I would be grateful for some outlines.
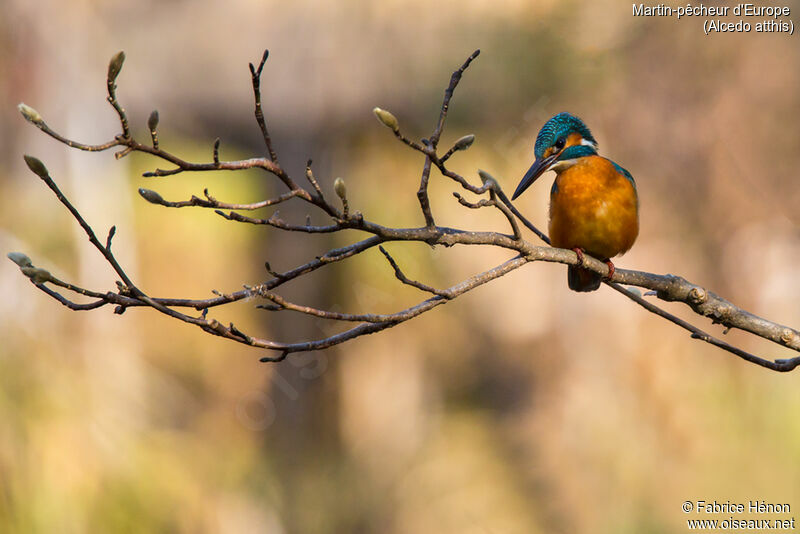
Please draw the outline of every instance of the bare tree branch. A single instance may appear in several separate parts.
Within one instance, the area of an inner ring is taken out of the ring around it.
[[[234,161],[219,160],[219,139],[215,139],[211,163],[192,163],[160,148],[157,135],[158,113],[154,111],[148,120],[151,146],[136,142],[129,128],[127,116],[116,95],[116,80],[125,57],[121,52],[111,59],[107,80],[108,100],[119,117],[122,133],[104,144],[90,145],[67,139],[49,127],[34,109],[20,103],[20,111],[27,120],[58,141],[73,148],[92,152],[121,147],[118,157],[141,151],[171,163],[175,168],[148,172],[144,176],[168,176],[186,171],[237,170],[258,168],[277,178],[288,190],[272,198],[249,203],[222,202],[204,190],[204,199],[193,195],[189,200],[168,201],[152,190],[140,188],[140,195],[150,203],[172,208],[189,207],[212,208],[226,220],[273,227],[281,231],[305,233],[332,233],[350,229],[368,234],[363,240],[327,252],[285,272],[277,272],[265,263],[270,279],[229,293],[214,292],[214,298],[196,299],[148,296],[133,283],[110,249],[116,227],[112,227],[103,246],[93,229],[57,186],[42,161],[26,155],[27,166],[40,177],[71,214],[120,279],[116,291],[94,291],[58,279],[19,252],[8,254],[35,286],[72,310],[92,310],[111,304],[118,315],[132,307],[148,307],[232,341],[278,352],[277,357],[264,357],[261,361],[281,361],[294,352],[320,350],[403,323],[528,263],[540,261],[576,265],[580,262],[574,251],[535,245],[523,238],[520,223],[549,245],[549,238],[521,214],[509,200],[496,180],[484,171],[479,171],[481,185],[476,185],[444,165],[456,152],[470,148],[475,136],[465,135],[440,157],[438,148],[452,97],[463,74],[480,51],[473,53],[452,75],[443,100],[437,125],[429,138],[418,142],[405,137],[394,114],[376,107],[373,111],[381,123],[390,128],[397,139],[424,157],[417,195],[425,223],[423,227],[393,228],[366,219],[358,210],[351,213],[343,179],[334,181],[334,189],[342,204],[341,211],[326,198],[308,160],[305,176],[312,189],[301,188],[279,164],[266,124],[261,103],[260,80],[268,54],[266,50],[257,68],[250,63],[256,117],[269,157]],[[605,283],[645,309],[689,331],[692,337],[706,342],[748,361],[775,371],[790,371],[800,365],[800,357],[770,360],[752,354],[716,338],[659,307],[621,284],[647,289],[663,301],[684,303],[695,313],[727,328],[736,328],[800,352],[800,332],[755,315],[678,276],[617,269]],[[391,313],[344,313],[291,302],[274,291],[282,285],[324,267],[369,251],[377,246],[390,265],[401,283],[433,295],[410,307]],[[444,290],[407,277],[382,244],[399,241],[427,243],[432,246],[489,246],[507,249],[514,257],[492,269],[474,275]],[[252,298],[268,302],[257,306],[273,312],[290,311],[337,322],[361,324],[321,339],[286,343],[248,335],[230,322],[227,327],[207,314],[225,305]],[[427,191],[433,169],[479,199],[467,200],[459,191],[453,192],[459,203],[470,209],[495,208],[506,217],[512,233],[476,232],[436,225]],[[305,202],[331,219],[328,224],[310,225],[310,214],[303,225],[284,221],[276,210],[268,218],[255,218],[238,213],[272,207],[287,202]],[[582,266],[607,277],[608,265],[585,255]],[[48,284],[94,300],[88,303],[76,303],[53,289]],[[199,316],[180,311],[200,311]]]
[[[177,208],[191,206],[196,206],[208,208],[243,210],[254,210],[279,204],[304,193],[300,190],[293,190],[274,198],[247,204],[228,203],[219,201],[208,193],[208,188],[204,189],[205,200],[193,195],[189,200],[181,201],[167,201],[156,192],[148,189],[140,188],[138,193],[149,202],[167,207],[172,207]]]
[[[455,89],[461,79],[464,72],[475,58],[480,54],[480,50],[475,50],[467,59],[463,65],[452,74],[450,82],[446,90],[440,114],[436,128],[430,139],[430,144],[433,149],[436,149],[443,130],[447,114],[449,110],[449,104]]]
[[[430,293],[449,299],[454,298],[454,295],[449,290],[439,290],[437,289],[417,281],[409,279],[402,271],[397,263],[394,259],[383,246],[379,246],[379,249],[387,259],[394,271],[396,278],[405,284]]]
[[[265,144],[272,162],[277,163],[277,156],[273,148],[270,136],[268,132],[262,108],[261,101],[260,81],[263,69],[269,54],[269,50],[265,50],[257,70],[251,62],[249,66],[251,73],[255,104],[255,116],[262,133]]]

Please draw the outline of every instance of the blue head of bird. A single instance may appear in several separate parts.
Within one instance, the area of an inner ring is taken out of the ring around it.
[[[562,112],[554,116],[546,122],[539,132],[534,147],[534,151],[536,159],[519,184],[512,197],[513,201],[531,185],[540,175],[549,170],[559,170],[570,165],[576,158],[597,154],[597,143],[589,129],[580,118],[566,112]]]

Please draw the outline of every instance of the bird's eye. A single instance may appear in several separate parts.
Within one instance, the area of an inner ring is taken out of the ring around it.
[[[566,143],[566,139],[564,137],[560,137],[560,138],[556,140],[554,147],[559,150],[563,149]]]

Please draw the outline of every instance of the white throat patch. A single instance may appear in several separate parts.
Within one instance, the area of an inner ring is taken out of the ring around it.
[[[565,160],[557,161],[550,166],[547,170],[552,170],[557,172],[561,172],[572,166],[577,163],[577,159],[571,159],[569,160]]]

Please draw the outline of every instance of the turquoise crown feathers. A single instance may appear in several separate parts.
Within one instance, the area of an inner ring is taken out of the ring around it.
[[[567,112],[561,112],[549,119],[541,129],[537,137],[534,148],[535,155],[538,159],[542,157],[546,149],[554,144],[558,138],[567,136],[569,133],[576,132],[580,134],[583,138],[597,146],[597,142],[589,129],[580,118]]]

